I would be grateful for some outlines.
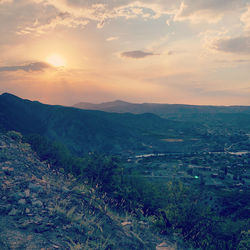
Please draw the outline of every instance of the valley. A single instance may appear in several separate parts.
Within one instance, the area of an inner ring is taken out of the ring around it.
[[[153,113],[140,113],[136,114],[128,113],[126,109],[117,113],[95,110],[88,110],[62,106],[48,105],[33,101],[25,100],[13,95],[6,93],[0,96],[0,132],[11,136],[16,140],[23,138],[24,145],[29,145],[36,153],[42,162],[63,176],[74,176],[78,184],[84,183],[88,188],[92,187],[98,194],[108,196],[104,202],[109,206],[114,204],[120,213],[130,213],[137,218],[144,218],[147,224],[162,235],[166,235],[170,238],[177,234],[183,248],[191,246],[195,248],[210,249],[211,244],[216,249],[233,249],[240,244],[246,244],[242,239],[247,233],[249,228],[250,160],[250,115],[247,107],[193,107],[178,105],[179,112],[175,106],[167,106],[165,115],[159,115],[156,108]],[[3,163],[7,161],[5,149],[1,150]],[[161,112],[164,107],[160,106]]]

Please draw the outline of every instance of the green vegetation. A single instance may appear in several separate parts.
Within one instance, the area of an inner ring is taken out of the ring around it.
[[[21,142],[22,140],[22,136],[23,138],[22,134],[16,131],[9,131],[5,134],[14,140],[18,142]]]
[[[136,173],[136,171],[127,170],[117,158],[101,154],[92,153],[80,158],[72,155],[63,145],[56,143],[52,143],[45,138],[37,135],[33,135],[26,138],[34,150],[38,153],[42,160],[47,160],[52,166],[61,171],[62,167],[66,173],[73,174],[80,181],[87,182],[109,197],[109,202],[118,209],[124,209],[138,216],[147,216],[154,229],[164,234],[178,233],[189,244],[196,248],[209,249],[243,249],[249,243],[245,237],[249,228],[249,221],[246,216],[242,218],[237,217],[238,208],[230,215],[219,215],[211,208],[202,201],[202,190],[192,188],[184,185],[180,181],[174,180],[167,183],[156,183],[147,181]],[[73,209],[68,211],[61,203],[56,209],[57,213],[61,214],[67,220],[76,220]],[[223,198],[224,203],[235,200],[234,194],[228,194]],[[243,197],[240,199],[245,199],[248,197]]]
[[[139,217],[147,216],[154,229],[164,234],[180,234],[186,242],[196,248],[207,249],[244,249],[248,247],[249,225],[249,190],[240,187],[249,181],[244,175],[249,164],[249,159],[242,156],[238,158],[224,154],[217,154],[209,155],[210,152],[216,152],[249,151],[250,139],[249,135],[250,119],[249,109],[233,107],[231,111],[224,107],[210,107],[168,106],[168,113],[160,112],[167,120],[152,114],[145,114],[135,115],[127,113],[120,114],[76,109],[59,106],[52,106],[21,99],[12,95],[6,94],[0,96],[0,131],[10,131],[9,136],[18,141],[22,140],[30,144],[42,160],[47,162],[54,170],[73,175],[78,181],[97,188],[98,192],[105,194],[105,200],[117,209],[125,210]],[[211,173],[201,174],[201,170],[191,169],[177,169],[188,174],[188,178],[197,181],[187,186],[184,178],[185,185],[178,179],[173,179],[178,175],[176,166],[180,158],[173,156],[170,160],[166,154],[163,164],[154,163],[148,158],[136,165],[125,163],[114,155],[119,155],[126,158],[141,154],[149,154],[154,152],[175,153],[182,154],[182,165],[206,166],[210,168]],[[74,211],[69,211],[60,204],[57,211],[68,220],[74,219]],[[12,157],[2,147],[0,151],[0,161],[4,161]],[[162,178],[151,179],[152,169],[157,171],[159,178],[169,173],[168,182]],[[239,187],[235,193],[228,188],[232,184]],[[211,184],[218,183],[216,187],[208,187],[207,182]],[[194,157],[184,157],[185,154],[194,154]],[[25,139],[18,133],[24,134]],[[219,184],[221,189],[216,191]],[[210,178],[211,174],[215,179]],[[80,246],[71,246],[77,248]]]

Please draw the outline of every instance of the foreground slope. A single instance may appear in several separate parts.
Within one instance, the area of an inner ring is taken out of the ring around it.
[[[105,196],[101,196],[92,188],[85,184],[81,184],[70,176],[63,175],[44,163],[39,161],[34,152],[30,149],[29,145],[18,142],[4,135],[0,135],[0,250],[11,249],[124,249],[155,249],[158,241],[157,237],[150,232],[146,223],[134,220],[131,216],[123,217],[113,211],[104,201]]]

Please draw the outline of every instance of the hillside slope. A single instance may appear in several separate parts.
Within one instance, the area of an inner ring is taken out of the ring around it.
[[[67,176],[51,168],[47,164],[40,162],[34,152],[30,149],[29,145],[18,142],[4,135],[0,135],[0,250],[11,249],[125,249],[155,249],[157,243],[160,243],[159,239],[149,231],[147,223],[138,221],[129,216],[122,216],[112,210],[103,200],[105,196],[99,196],[95,189],[89,187],[88,185],[79,183],[71,176]]]
[[[22,99],[10,94],[2,94],[0,97],[0,125],[3,129],[10,130],[15,130],[25,134],[30,134],[34,133],[46,136],[51,139],[64,144],[74,152],[80,154],[92,151],[113,152],[120,152],[126,150],[141,149],[143,150],[148,148],[149,143],[151,148],[156,149],[165,146],[161,141],[161,137],[165,138],[169,135],[181,134],[190,132],[194,133],[201,126],[195,123],[180,122],[163,119],[153,114],[148,113],[137,115],[127,113],[123,114],[113,113],[108,113],[101,111],[82,110],[68,107],[47,105]]]
[[[225,137],[237,134],[240,132],[247,136],[250,132],[250,106],[205,106],[193,105],[171,104],[162,104],[148,103],[138,104],[119,101],[113,101],[115,102],[100,103],[102,104],[79,103],[73,106],[83,109],[100,110],[110,112],[116,112],[120,113],[129,112],[135,114],[151,113],[157,115],[162,118],[168,119],[168,121],[185,123],[189,128],[192,123],[194,130],[189,134],[195,135],[202,127],[203,134],[212,134],[216,137],[221,136]]]

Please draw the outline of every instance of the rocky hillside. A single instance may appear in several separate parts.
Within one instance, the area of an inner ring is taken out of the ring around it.
[[[112,209],[104,200],[106,199],[105,195],[99,196],[97,191],[86,184],[82,184],[78,182],[71,176],[65,175],[57,171],[51,166],[39,160],[28,144],[19,142],[5,135],[0,135],[0,250],[11,249],[125,249],[173,249],[170,243],[163,244],[161,239],[150,231],[149,226],[146,220],[137,220],[128,215],[120,215]]]

